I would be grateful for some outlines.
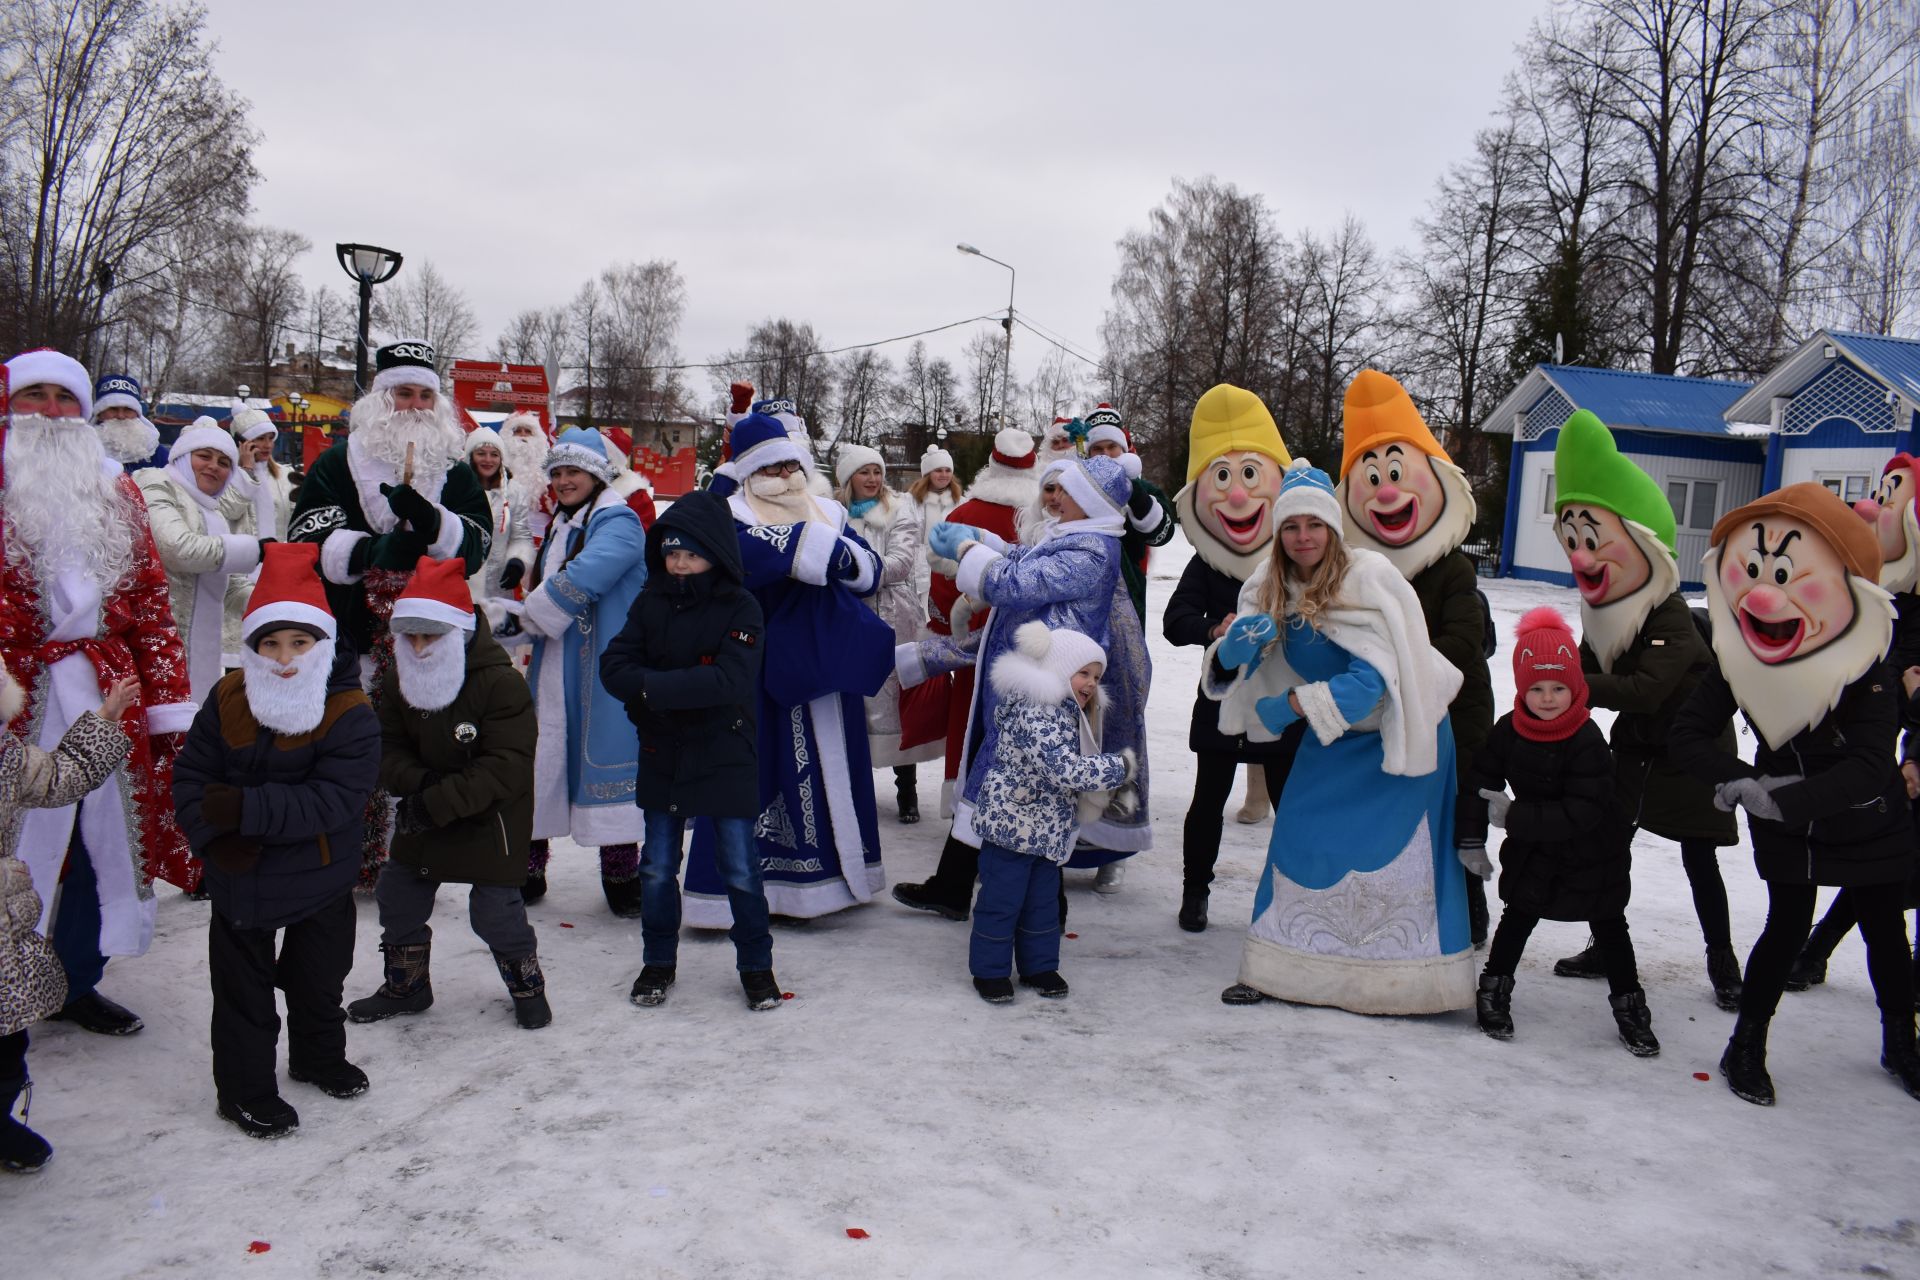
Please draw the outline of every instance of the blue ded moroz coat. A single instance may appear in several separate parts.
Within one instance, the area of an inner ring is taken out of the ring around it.
[[[611,488],[602,490],[591,505],[566,517],[556,513],[542,544],[525,599],[523,621],[535,638],[528,678],[535,700],[539,732],[535,762],[534,839],[568,836],[583,846],[631,843],[643,838],[642,814],[635,804],[639,737],[622,704],[605,690],[599,677],[599,656],[620,632],[646,578],[645,537],[639,520]]]
[[[730,499],[747,587],[760,602],[764,616],[764,656],[759,692],[758,744],[761,811],[754,830],[764,889],[771,913],[799,918],[817,917],[868,901],[885,886],[863,701],[880,690],[894,666],[891,627],[859,601],[878,590],[881,562],[862,538],[848,528],[844,507],[828,498],[811,499],[826,519],[786,524],[761,524],[746,498],[737,492]],[[683,920],[692,927],[727,928],[733,924],[728,899],[714,860],[711,822],[695,821],[683,896]],[[856,577],[836,578],[830,566],[843,545],[854,553]]]

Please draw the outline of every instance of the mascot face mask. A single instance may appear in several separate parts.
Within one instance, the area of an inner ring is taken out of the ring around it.
[[[1775,666],[1814,654],[1845,634],[1857,612],[1845,564],[1825,539],[1809,526],[1784,517],[1771,517],[1729,536],[1719,555],[1718,583],[1747,648],[1760,662]]]
[[[1345,497],[1349,520],[1386,546],[1404,546],[1421,538],[1438,522],[1447,505],[1446,493],[1428,455],[1410,446],[1392,442],[1379,451],[1367,451],[1350,474]]]
[[[1883,560],[1879,584],[1893,592],[1912,591],[1920,577],[1920,519],[1915,507],[1916,485],[1920,480],[1920,465],[1900,454],[1888,465],[1873,496],[1854,505],[1854,510],[1873,527]]]
[[[1652,575],[1652,563],[1616,513],[1598,506],[1571,504],[1561,509],[1556,525],[1556,535],[1568,558],[1577,587],[1586,606],[1597,608],[1628,597],[1648,583]]]
[[[1232,451],[1210,461],[1195,483],[1194,506],[1207,530],[1236,553],[1245,554],[1263,550],[1273,535],[1271,507],[1280,489],[1284,468],[1269,456],[1251,451]]]

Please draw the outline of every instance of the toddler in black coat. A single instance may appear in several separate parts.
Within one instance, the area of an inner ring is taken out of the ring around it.
[[[1483,867],[1487,825],[1505,827],[1499,893],[1505,908],[1491,944],[1476,1001],[1479,1028],[1496,1039],[1512,1038],[1511,998],[1517,966],[1529,935],[1541,919],[1588,922],[1606,965],[1611,1004],[1622,1042],[1638,1057],[1659,1054],[1624,914],[1630,893],[1630,833],[1612,812],[1613,762],[1603,732],[1591,721],[1577,641],[1559,613],[1545,606],[1528,612],[1519,622],[1513,659],[1517,691],[1514,709],[1500,719],[1474,761],[1472,790],[1464,798],[1457,823],[1463,862],[1475,865],[1468,852],[1477,846]]]

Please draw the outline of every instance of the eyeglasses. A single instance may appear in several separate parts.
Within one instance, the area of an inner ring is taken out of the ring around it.
[[[803,469],[803,464],[795,460],[780,461],[757,469],[757,474],[772,475],[787,475]]]

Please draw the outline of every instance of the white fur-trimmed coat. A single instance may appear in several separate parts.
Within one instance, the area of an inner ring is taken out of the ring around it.
[[[1098,753],[1098,699],[1091,721],[1073,698],[1068,681],[1016,649],[997,658],[988,677],[1000,699],[995,711],[997,730],[995,753],[982,784],[973,816],[973,829],[981,838],[1007,849],[1064,864],[1071,855],[1082,821],[1107,809],[1110,792],[1129,781],[1133,765],[1124,754]]]

